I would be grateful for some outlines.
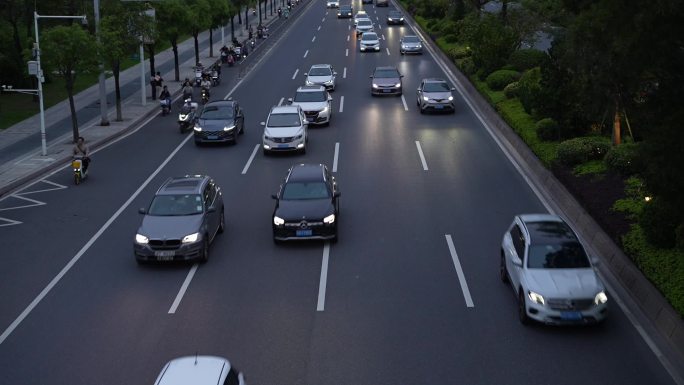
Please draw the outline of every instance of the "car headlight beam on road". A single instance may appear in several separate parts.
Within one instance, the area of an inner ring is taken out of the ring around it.
[[[544,300],[543,296],[535,292],[529,290],[528,295],[530,299],[530,300],[536,303],[543,305],[545,304],[545,300]]]
[[[285,223],[284,219],[283,219],[279,217],[275,216],[274,215],[273,220],[274,225],[279,226],[283,225]]]
[[[326,216],[323,220],[324,223],[329,224],[330,224],[334,223],[335,219],[335,215],[333,214]]]
[[[136,234],[135,239],[136,243],[141,244],[148,244],[149,240],[148,237],[145,236],[140,234]]]
[[[199,233],[194,233],[186,236],[182,239],[182,243],[191,243],[196,242],[199,238]]]
[[[595,297],[594,301],[596,305],[604,304],[606,303],[608,299],[607,296],[604,291],[600,291],[602,292],[597,293]]]

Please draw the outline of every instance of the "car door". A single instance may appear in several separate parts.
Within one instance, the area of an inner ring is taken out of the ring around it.
[[[510,258],[507,258],[507,268],[511,279],[511,283],[513,287],[517,292],[520,286],[524,261],[525,245],[525,238],[519,224],[516,222],[512,227],[509,234],[511,239],[512,249],[510,249]],[[519,261],[519,263],[514,263],[514,261]]]
[[[420,104],[422,101],[422,92],[424,85],[424,81],[425,80],[421,81],[420,85],[417,91],[417,102]]]
[[[216,208],[213,206],[214,202],[215,194],[213,190],[213,182],[209,181],[205,186],[203,190],[203,195],[205,210],[205,217],[204,222],[210,237],[212,237],[216,234],[218,226],[218,220],[217,222],[218,215],[217,211],[209,212],[211,208]]]
[[[236,128],[238,133],[239,133],[243,132],[244,126],[244,117],[242,113],[242,111],[240,107],[236,102],[234,105],[234,113]]]

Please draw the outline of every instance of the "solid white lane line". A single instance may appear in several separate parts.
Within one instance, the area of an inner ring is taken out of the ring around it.
[[[67,264],[50,282],[39,294],[8,327],[0,336],[0,346],[7,338],[42,300],[66,274],[95,242],[128,207],[146,187],[172,159],[176,154],[193,136],[193,134],[189,134],[160,165],[127,200],[88,241]],[[154,116],[142,124],[147,124]]]
[[[386,47],[387,56],[388,55],[390,55],[390,52],[388,47]]]
[[[423,152],[419,141],[415,141],[416,145],[421,161],[424,171],[428,171],[428,168]]]
[[[314,36],[311,41],[312,43],[315,42],[316,36]]]
[[[309,50],[306,50],[306,51],[303,56],[303,58],[306,58],[309,52]]]
[[[408,107],[404,96],[402,93],[401,98],[405,111],[408,111]]]
[[[168,314],[174,314],[176,311],[189,285],[196,272],[198,267],[198,263],[195,263],[190,270],[177,295],[173,303],[168,312]]]
[[[256,144],[252,153],[250,157],[244,167],[241,174],[243,175],[246,174],[260,146],[259,144]]]
[[[348,56],[349,50],[347,49],[345,49],[345,56]]]
[[[343,72],[343,78],[346,78],[346,73],[347,73],[346,69],[347,71],[346,67],[344,67]]]
[[[335,147],[333,163],[333,167],[332,171],[333,173],[337,172],[338,161],[339,151],[339,142],[336,142]]]
[[[282,96],[278,103],[278,106],[281,106],[284,100],[284,96],[283,98]],[[293,78],[294,80],[294,77]]]
[[[445,235],[449,250],[451,254],[454,265],[456,269],[460,284],[461,288],[463,292],[467,307],[472,308],[474,306],[464,274],[458,257],[454,246],[452,238],[450,234]]]
[[[297,68],[292,77],[292,81],[293,80],[295,79],[297,75],[299,70]]]
[[[317,311],[324,311],[325,303],[325,297],[327,282],[328,267],[329,257],[329,242],[326,241],[324,245],[322,263],[319,285],[318,301],[317,306]]]
[[[319,32],[321,28],[320,24],[317,29]]]
[[[340,105],[339,112],[341,113],[343,112],[344,100],[344,96],[341,96],[340,99]]]

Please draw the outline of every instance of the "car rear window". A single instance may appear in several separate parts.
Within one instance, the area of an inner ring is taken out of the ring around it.
[[[300,118],[299,114],[295,113],[280,113],[278,114],[272,114],[269,116],[267,126],[272,127],[289,127],[300,126],[301,124]]]
[[[564,242],[555,244],[531,245],[528,251],[528,255],[527,268],[558,269],[587,268],[591,266],[582,246],[577,242]]]
[[[329,198],[330,194],[326,185],[324,182],[290,182],[285,185],[282,194],[281,199],[286,200],[322,199]]]
[[[202,197],[198,194],[180,194],[176,195],[156,195],[149,207],[148,214],[155,216],[179,216],[199,214],[203,212]]]

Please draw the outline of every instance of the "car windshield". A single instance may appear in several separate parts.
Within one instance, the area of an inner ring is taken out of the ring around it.
[[[368,19],[359,19],[357,25],[362,27],[365,26],[371,26],[372,24],[372,22]]]
[[[528,260],[527,264],[528,268],[559,269],[589,268],[590,264],[588,258],[579,242],[572,241],[554,244],[531,245],[528,254]]]
[[[362,40],[367,41],[379,40],[378,39],[377,34],[373,33],[366,33],[362,35]]]
[[[395,11],[391,11],[390,13],[389,11],[389,17],[400,17],[403,15],[399,12]]]
[[[312,68],[311,68],[308,74],[308,76],[329,76],[333,73],[331,73],[331,69],[328,67],[314,67]]]
[[[323,91],[317,91],[313,92],[297,92],[294,99],[295,102],[322,102],[327,100],[326,93]]]
[[[269,116],[267,125],[270,127],[285,127],[300,126],[301,124],[300,118],[299,114],[295,113],[279,113],[277,114],[272,114]]]
[[[206,106],[203,110],[200,116],[201,119],[220,120],[225,119],[229,119],[233,117],[233,108],[226,106]]]
[[[155,216],[180,216],[200,214],[203,212],[203,208],[202,197],[198,194],[187,194],[183,195],[156,195],[149,207],[148,214]]]
[[[320,199],[330,198],[329,190],[324,182],[290,182],[285,185],[282,194],[281,199],[286,200],[297,200]]]
[[[414,36],[405,36],[402,41],[405,43],[419,43],[420,41],[420,39],[418,37]]]
[[[450,92],[450,88],[448,84],[445,82],[426,82],[423,87],[423,91],[426,92]]]
[[[399,78],[400,76],[397,70],[395,69],[379,69],[375,71],[374,76],[376,78]]]

